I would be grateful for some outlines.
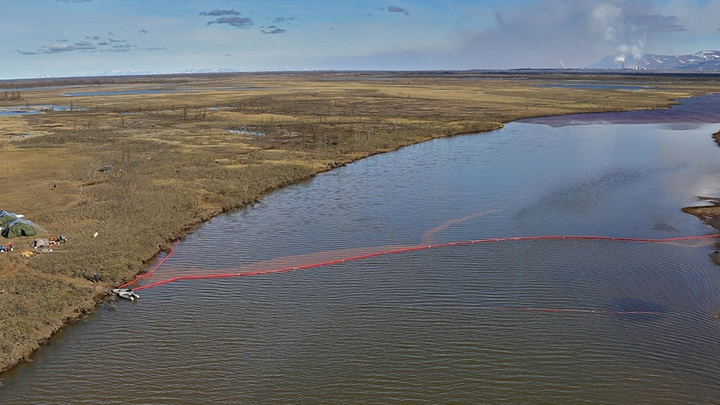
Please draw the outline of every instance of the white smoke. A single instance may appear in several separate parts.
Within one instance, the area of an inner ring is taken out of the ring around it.
[[[615,63],[625,63],[625,55],[631,55],[634,60],[639,60],[645,51],[648,35],[652,31],[663,28],[654,25],[667,23],[666,17],[650,14],[650,10],[640,7],[638,3],[630,1],[609,1],[596,4],[590,15],[590,25],[594,31],[608,46],[613,46],[616,53],[622,54],[623,60]]]
[[[625,62],[625,57],[624,55],[620,55],[615,57],[614,62],[617,64],[621,64]]]
[[[520,2],[508,2],[489,11],[495,14],[495,26],[465,32],[446,48],[416,49],[375,55],[378,60],[392,61],[414,69],[435,67],[476,68],[555,67],[562,58],[564,66],[577,67],[586,65],[609,55],[622,55],[626,63],[634,64],[647,52],[657,52],[659,41],[667,41],[673,32],[680,32],[685,30],[681,20],[660,7],[660,1],[640,0],[535,0]],[[667,0],[671,2],[701,0]],[[708,0],[719,5],[720,0]],[[351,68],[353,64],[349,63],[344,67]]]
[[[552,57],[562,58],[571,65],[583,65],[576,61],[586,58],[585,62],[608,55],[623,55],[626,63],[640,60],[659,33],[679,32],[685,30],[676,17],[663,15],[656,2],[645,0],[538,0],[519,7],[510,6],[496,11],[497,28],[482,32],[470,38],[469,46],[474,46],[483,51],[497,49],[493,54],[495,61],[499,54],[510,59],[521,55],[525,59],[536,61],[534,65],[549,65]]]

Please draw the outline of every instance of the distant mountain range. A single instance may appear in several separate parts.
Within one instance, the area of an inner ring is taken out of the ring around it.
[[[635,59],[631,56],[626,58],[621,56],[608,56],[593,64],[586,66],[586,68],[595,69],[627,69],[650,70],[672,70],[695,71],[720,71],[720,51],[702,51],[694,54],[682,55],[669,55],[643,54],[639,59]]]

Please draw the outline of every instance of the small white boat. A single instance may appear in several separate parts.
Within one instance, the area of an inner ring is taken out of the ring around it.
[[[138,294],[134,292],[132,288],[117,288],[112,290],[113,294],[114,294],[122,298],[127,299],[133,301],[139,298]]]

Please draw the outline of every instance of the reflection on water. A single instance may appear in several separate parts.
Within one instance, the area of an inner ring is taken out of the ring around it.
[[[667,310],[662,305],[641,299],[630,297],[625,297],[621,298],[614,298],[608,301],[608,305],[612,307],[613,311],[617,311],[622,316],[631,321],[647,321],[654,320],[664,315]],[[639,315],[635,313],[640,313]]]
[[[145,289],[138,303],[117,302],[60,333],[29,362],[2,376],[2,403],[399,403],[717,403],[720,356],[717,346],[720,326],[714,316],[720,309],[720,272],[707,256],[713,249],[707,242],[652,244],[613,241],[537,240],[459,246],[402,253],[298,271],[228,279],[186,281]],[[161,279],[177,275],[218,273],[231,269],[268,268],[358,254],[384,246],[392,247],[498,237],[538,235],[588,235],[657,238],[707,234],[713,231],[678,208],[694,203],[695,196],[719,194],[720,151],[709,136],[717,126],[705,124],[679,131],[657,124],[561,126],[513,123],[493,133],[436,140],[360,161],[267,196],[259,205],[216,218],[188,237],[153,277]],[[638,315],[613,313],[643,311]]]
[[[589,124],[627,124],[650,123],[665,123],[669,128],[677,130],[696,129],[699,123],[718,123],[720,115],[720,95],[716,94],[705,95],[682,100],[681,104],[672,106],[672,108],[649,111],[636,111],[617,113],[587,114],[577,114],[559,117],[545,117],[529,119],[522,121],[544,124],[552,126],[582,125]]]
[[[518,211],[516,215],[517,219],[536,215],[546,210],[581,214],[590,213],[602,204],[602,197],[612,195],[614,190],[624,188],[641,182],[644,177],[640,170],[629,168],[616,168],[607,172],[598,174],[590,178],[584,178],[555,190],[550,191],[547,195],[541,197],[538,202]]]

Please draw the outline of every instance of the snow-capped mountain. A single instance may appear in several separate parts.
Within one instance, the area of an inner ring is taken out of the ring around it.
[[[587,66],[587,68],[596,69],[628,69],[651,70],[681,70],[704,71],[720,71],[720,51],[712,51],[706,50],[694,54],[684,55],[667,55],[643,54],[640,58],[636,59],[631,56],[608,56],[595,63]]]

